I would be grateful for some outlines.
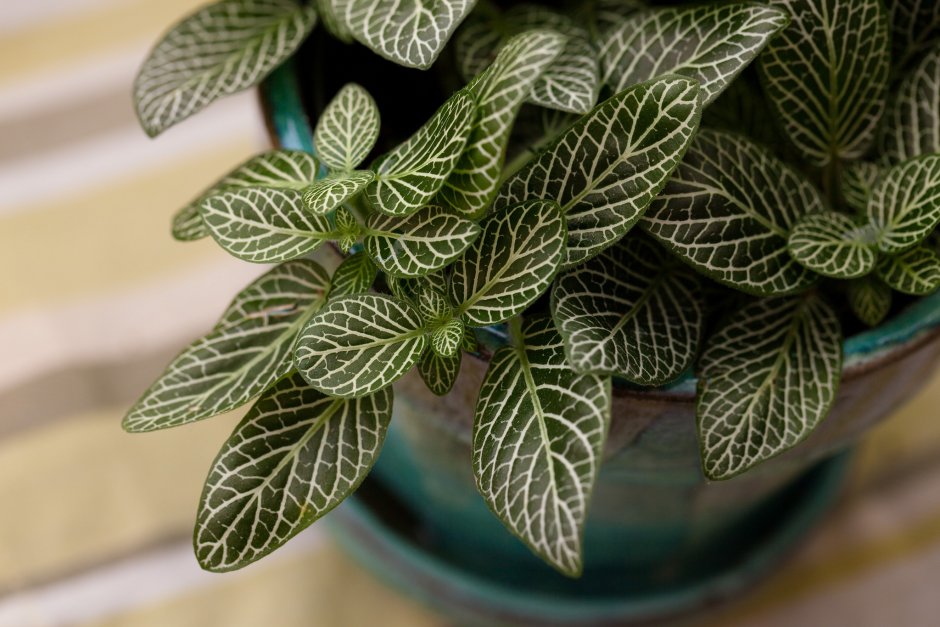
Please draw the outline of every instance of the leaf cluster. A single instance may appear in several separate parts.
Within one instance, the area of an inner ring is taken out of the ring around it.
[[[731,478],[798,445],[824,420],[837,394],[842,367],[841,298],[862,323],[876,326],[891,312],[893,292],[919,297],[940,288],[940,260],[934,237],[940,217],[940,21],[927,2],[869,0],[779,0],[662,7],[631,0],[590,0],[569,11],[526,3],[505,11],[469,0],[221,0],[180,21],[153,50],[134,85],[138,110],[146,132],[156,134],[224,95],[255,84],[294,51],[319,18],[330,33],[408,67],[430,68],[454,34],[449,52],[466,80],[417,131],[366,165],[383,127],[378,105],[365,89],[351,82],[334,95],[315,123],[312,154],[279,149],[253,157],[217,182],[174,217],[173,235],[182,241],[208,237],[240,260],[276,265],[238,295],[213,330],[181,353],[124,418],[127,431],[148,431],[181,425],[255,402],[214,461],[201,502],[195,536],[196,557],[209,570],[237,569],[267,554],[337,505],[362,482],[376,459],[393,413],[392,384],[415,368],[433,394],[448,394],[459,377],[462,355],[477,352],[476,330],[505,324],[508,341],[492,355],[478,398],[473,433],[472,469],[482,498],[508,529],[561,573],[579,575],[584,524],[611,420],[613,380],[649,387],[666,385],[694,371],[698,376],[697,419],[704,475],[715,480]],[[328,242],[348,255],[331,275],[309,256]]]

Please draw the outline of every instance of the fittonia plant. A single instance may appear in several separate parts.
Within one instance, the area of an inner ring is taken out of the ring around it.
[[[356,83],[341,88],[317,118],[312,153],[278,150],[256,156],[232,172],[176,216],[172,232],[182,241],[211,236],[224,250],[246,261],[276,265],[238,294],[215,328],[180,354],[124,418],[127,431],[151,431],[200,420],[254,402],[214,462],[199,506],[195,551],[205,569],[236,569],[267,554],[337,505],[362,482],[378,455],[393,412],[392,384],[415,367],[434,394],[445,395],[454,384],[464,352],[481,353],[474,330],[501,324],[508,340],[493,353],[477,401],[471,465],[482,496],[496,515],[537,554],[566,575],[581,573],[581,534],[611,417],[612,379],[640,386],[662,386],[693,370],[699,376],[698,419],[704,474],[715,481],[732,477],[800,443],[825,417],[836,395],[842,366],[842,324],[878,324],[891,312],[893,292],[922,296],[940,287],[940,259],[932,235],[940,219],[940,18],[936,3],[913,0],[798,0],[646,8],[636,0],[574,1],[570,10],[515,4],[510,10],[466,0],[223,0],[184,18],[154,49],[137,78],[135,95],[142,126],[153,136],[222,96],[254,85],[292,54],[320,20],[332,37],[363,44],[394,63],[415,68],[458,67],[467,80],[421,128],[365,166],[381,130],[374,98]],[[331,276],[308,255],[329,242],[350,255]],[[341,73],[344,64],[323,60],[328,72]]]

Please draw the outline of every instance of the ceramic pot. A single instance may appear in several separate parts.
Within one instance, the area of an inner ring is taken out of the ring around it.
[[[520,625],[600,624],[652,619],[694,608],[735,591],[775,565],[813,525],[837,496],[846,465],[844,452],[869,428],[892,413],[928,380],[940,356],[940,296],[923,299],[882,326],[847,340],[843,381],[833,411],[812,436],[799,446],[739,477],[723,482],[707,482],[702,475],[695,425],[693,379],[652,393],[615,389],[611,429],[586,528],[582,579],[566,579],[537,559],[494,518],[475,489],[470,462],[472,413],[487,364],[482,358],[466,357],[453,392],[442,399],[431,394],[413,372],[396,384],[393,422],[381,456],[365,486],[330,518],[338,537],[357,558],[389,581],[464,623]],[[272,75],[261,90],[272,136],[281,147],[311,150],[310,130],[290,64]]]

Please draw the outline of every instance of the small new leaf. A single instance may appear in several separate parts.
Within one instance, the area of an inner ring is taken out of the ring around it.
[[[673,7],[638,12],[626,19],[602,41],[602,79],[615,92],[635,84],[668,74],[680,75],[698,81],[702,90],[703,105],[710,104],[761,51],[771,38],[788,23],[787,15],[778,8],[740,2],[715,6]]]
[[[307,210],[315,215],[324,215],[334,210],[362,191],[366,186],[374,180],[374,173],[370,171],[343,171],[329,174],[326,178],[315,181],[303,190],[303,200]]]
[[[430,391],[437,396],[445,396],[453,387],[459,372],[462,356],[459,351],[451,357],[445,357],[432,350],[426,352],[418,365],[418,372]]]
[[[138,117],[147,135],[155,136],[169,127],[199,111],[218,98],[246,89],[258,83],[297,49],[316,22],[316,13],[313,7],[293,0],[219,0],[186,17],[165,34],[146,59],[135,80],[134,97]]]
[[[818,193],[812,185],[761,146],[741,136],[703,129],[696,137],[683,161],[662,193],[653,203],[641,222],[643,228],[697,270],[729,286],[758,295],[771,295],[795,292],[812,285],[815,275],[795,261],[788,252],[787,239],[790,231],[804,214],[824,211],[824,206]]]
[[[539,556],[563,574],[577,577],[582,571],[582,536],[588,508],[610,422],[611,383],[609,378],[575,373],[567,365],[561,339],[549,318],[536,318],[515,329],[514,346],[499,349],[493,356],[482,384],[474,421],[472,463],[478,488],[490,508],[506,526]]]
[[[221,247],[238,258],[255,263],[271,263],[285,261],[306,255],[333,236],[328,219],[324,216],[315,216],[306,210],[302,193],[296,190],[278,189],[246,188],[233,190],[207,198],[199,206],[200,213],[212,236]]]
[[[331,396],[350,398],[362,397],[387,387],[402,376],[418,362],[428,343],[424,322],[419,312],[408,302],[377,294],[361,294],[332,300],[314,316],[303,329],[298,339],[294,354],[295,365],[306,381],[319,390]]]
[[[792,256],[805,267],[824,276],[843,279],[857,278],[866,275],[874,269],[877,258],[874,246],[877,235],[875,229],[869,225],[860,226],[850,217],[844,214],[832,212],[823,212],[804,216],[793,229],[789,237],[789,249]]]
[[[932,294],[940,285],[940,256],[932,249],[924,245],[919,245],[896,256],[883,258],[876,267],[877,274],[888,286],[901,293],[917,296]]]
[[[429,203],[439,191],[454,168],[463,151],[474,120],[475,104],[472,92],[465,88],[446,101],[430,120],[403,143],[387,154],[377,160],[373,167],[376,173],[375,181],[367,188],[367,197],[374,208],[379,212],[394,216],[409,215]]]
[[[626,234],[660,191],[679,162],[698,126],[701,110],[698,85],[693,81],[679,77],[666,77],[631,87],[607,100],[574,124],[503,185],[495,202],[496,209],[534,198],[553,200],[560,204],[567,221],[568,244],[562,269],[572,268],[596,255]]]
[[[396,217],[374,214],[368,220],[364,244],[368,252],[383,271],[394,276],[413,277],[425,275],[445,267],[465,251],[477,239],[481,228],[473,222],[451,214],[439,207],[427,206],[407,217]]]
[[[887,15],[882,0],[772,0],[771,5],[785,10],[791,21],[768,45],[760,58],[765,90],[782,121],[787,135],[804,156],[815,165],[824,166],[834,159],[851,160],[863,157],[873,140],[884,109],[890,66],[890,47]]]
[[[353,82],[344,86],[330,102],[321,114],[317,122],[313,138],[316,154],[331,170],[344,171],[354,170],[368,155],[378,139],[380,128],[380,114],[374,100],[365,89]]]
[[[431,343],[432,351],[443,357],[452,357],[459,353],[461,344],[464,338],[464,333],[465,327],[463,321],[458,318],[451,320],[435,329],[431,337]]]
[[[295,374],[282,380],[259,399],[235,429],[212,464],[200,502],[194,537],[194,549],[201,567],[214,572],[224,572],[244,567],[276,549],[341,503],[365,478],[378,456],[392,413],[392,391],[388,389],[360,399],[339,399],[328,397],[310,387],[299,375]]]
[[[131,408],[124,419],[123,426],[129,432],[141,432],[177,426],[206,418],[239,407],[265,390],[291,369],[291,345],[302,326],[325,300],[330,278],[324,269],[310,260],[297,260],[275,267],[240,292],[226,310],[221,319],[211,332],[191,345],[175,358],[160,377]]]
[[[775,298],[758,300],[738,311],[711,337],[699,362],[700,374],[697,408],[699,434],[705,476],[714,480],[731,478],[793,447],[805,439],[828,413],[838,390],[842,361],[842,336],[837,314],[817,296]]]
[[[543,293],[553,278],[564,253],[566,234],[564,217],[555,202],[530,200],[492,214],[481,223],[483,233],[455,264],[450,286],[450,296],[467,323],[472,326],[485,326],[504,321],[520,313]]]
[[[940,222],[940,155],[929,155],[905,162],[887,171],[872,191],[867,210],[869,221],[878,231],[878,249],[887,254],[895,254],[911,248],[924,240]]]
[[[572,368],[578,372],[613,375],[641,385],[661,385],[678,377],[690,366],[697,352],[703,324],[704,312],[697,278],[688,270],[669,259],[662,249],[643,238],[632,237],[618,244],[576,269],[560,276],[552,293],[552,313],[559,331],[564,339],[567,358]]]
[[[892,289],[873,275],[852,281],[848,284],[847,295],[850,307],[854,315],[860,320],[871,327],[877,326],[887,317],[892,305]]]

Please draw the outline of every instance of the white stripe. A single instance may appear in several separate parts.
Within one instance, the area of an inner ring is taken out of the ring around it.
[[[19,311],[0,319],[0,346],[4,347],[0,367],[0,392],[36,378],[44,373],[75,365],[115,361],[133,355],[177,345],[181,348],[195,337],[208,331],[237,292],[265,270],[266,266],[245,263],[220,252],[218,258],[204,266],[182,270],[178,276],[165,277],[116,295],[95,297],[82,302]]]
[[[59,200],[63,202],[89,188],[102,188],[179,160],[185,155],[191,157],[238,137],[254,135],[259,151],[266,144],[265,132],[257,104],[257,93],[250,91],[215,104],[207,115],[184,122],[183,126],[172,129],[155,140],[150,140],[137,126],[128,126],[103,136],[65,147],[50,153],[42,153],[4,166],[0,174],[0,217],[28,210],[32,205]],[[129,197],[130,209],[134,200]]]
[[[258,574],[258,569],[269,569],[288,557],[312,553],[324,543],[325,535],[321,528],[314,527],[303,532],[275,553],[265,558],[263,566],[255,565],[246,570],[225,574],[211,574],[200,569],[194,557],[191,543],[187,541],[113,564],[66,580],[17,594],[0,601],[0,627],[56,627],[97,622],[148,606],[154,605],[216,586],[230,584],[233,580]]]

